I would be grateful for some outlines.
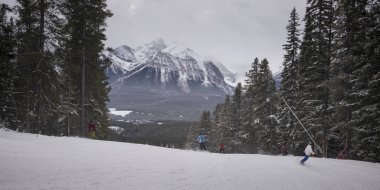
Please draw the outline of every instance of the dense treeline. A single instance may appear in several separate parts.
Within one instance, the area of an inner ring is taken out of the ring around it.
[[[164,147],[175,148],[179,149],[192,148],[192,143],[187,145],[187,139],[191,129],[196,125],[192,122],[182,121],[159,121],[144,123],[138,123],[110,120],[110,126],[116,126],[120,127],[119,131],[109,129],[109,132],[107,136],[107,140],[125,142],[145,144]]]
[[[335,158],[346,144],[349,150],[345,154],[345,158],[380,162],[380,116],[379,112],[380,78],[380,2],[375,0],[308,0],[304,19],[305,23],[302,40],[300,39],[299,18],[295,9],[291,12],[289,22],[287,26],[287,39],[283,47],[285,52],[284,56],[281,87],[276,89],[266,58],[260,61],[257,57],[252,64],[251,68],[246,74],[246,83],[242,88],[240,83],[232,96],[227,96],[225,102],[216,106],[211,125],[197,130],[208,132],[209,146],[215,146],[219,143],[224,143],[228,152],[278,154],[282,145],[286,144],[291,154],[302,155],[304,147],[311,140],[307,133],[316,141],[315,147],[320,155]],[[306,128],[307,132],[302,127],[286,105],[285,100]]]
[[[85,124],[90,120],[97,120],[99,129],[98,136],[105,137],[107,122],[107,111],[106,104],[109,88],[104,71],[109,64],[102,54],[105,37],[105,20],[112,15],[106,8],[105,0],[65,0],[61,1],[45,0],[17,0],[14,8],[4,4],[0,5],[1,12],[0,17],[1,23],[0,27],[1,49],[0,55],[1,59],[0,84],[1,91],[0,112],[1,122],[6,124],[10,128],[21,131],[51,135],[74,135],[85,136]]]

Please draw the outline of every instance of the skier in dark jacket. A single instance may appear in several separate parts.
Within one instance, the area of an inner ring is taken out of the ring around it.
[[[220,143],[219,146],[219,153],[225,153],[225,147],[223,143]]]
[[[285,142],[282,146],[281,151],[282,155],[286,156],[288,153],[288,148],[286,143]]]
[[[91,120],[88,126],[88,127],[90,138],[96,138],[96,127],[95,123]]]

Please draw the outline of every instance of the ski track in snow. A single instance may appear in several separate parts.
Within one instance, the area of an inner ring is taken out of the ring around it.
[[[318,158],[310,158],[303,167],[298,163],[303,157],[287,156],[272,156],[248,154],[221,154],[174,149],[135,144],[113,142],[71,137],[53,137],[0,130],[0,190],[34,189],[153,189],[157,190],[198,189],[282,189],[303,190],[307,189],[358,190],[380,190],[380,164],[356,161]]]

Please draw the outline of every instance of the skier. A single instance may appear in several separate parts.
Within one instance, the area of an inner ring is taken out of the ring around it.
[[[225,153],[224,145],[225,144],[221,143],[219,145],[219,153]]]
[[[200,149],[202,150],[206,150],[205,144],[206,140],[206,136],[201,133],[199,133],[199,135],[197,139],[197,141],[200,145]]]
[[[284,155],[284,156],[288,154],[288,148],[286,143],[285,142],[282,146],[281,151],[282,155]]]
[[[309,142],[304,151],[305,155],[305,157],[299,162],[303,165],[304,165],[304,161],[305,163],[311,155],[315,155],[315,154],[312,149],[311,142]]]
[[[90,138],[95,138],[96,136],[96,127],[95,123],[91,120],[88,126],[88,127]]]

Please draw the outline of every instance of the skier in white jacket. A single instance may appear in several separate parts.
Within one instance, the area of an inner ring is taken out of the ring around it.
[[[306,162],[310,156],[311,155],[315,155],[315,154],[312,149],[311,142],[309,142],[304,151],[305,155],[305,157],[300,161],[303,166],[304,164],[304,162]]]

